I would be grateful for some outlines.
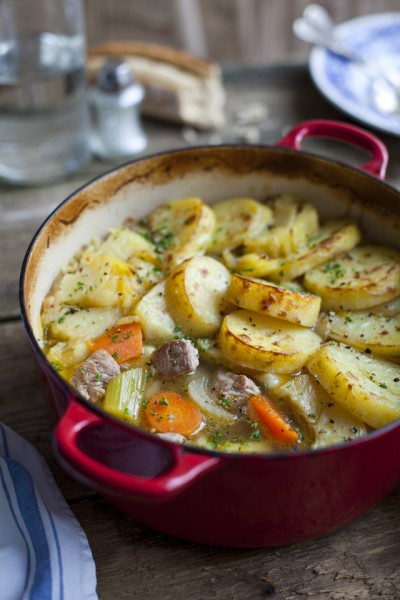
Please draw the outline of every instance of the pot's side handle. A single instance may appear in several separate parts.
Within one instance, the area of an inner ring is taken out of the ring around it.
[[[374,135],[363,129],[340,121],[324,120],[311,120],[299,124],[295,127],[281,140],[276,144],[279,146],[284,146],[292,148],[296,150],[301,150],[301,143],[306,137],[315,136],[326,137],[347,142],[355,146],[371,152],[372,156],[370,161],[359,168],[384,180],[389,156],[386,146]]]
[[[101,427],[105,419],[100,415],[90,410],[80,403],[72,400],[56,428],[54,437],[57,449],[63,459],[97,487],[108,489],[114,493],[125,495],[134,495],[139,498],[148,499],[165,499],[183,489],[203,473],[219,465],[223,459],[198,453],[187,452],[179,446],[169,445],[168,450],[173,454],[173,464],[167,472],[151,478],[146,478],[118,471],[100,463],[88,455],[79,447],[78,440],[79,435],[85,431]],[[161,446],[166,444],[160,441]],[[153,443],[159,443],[155,439]]]

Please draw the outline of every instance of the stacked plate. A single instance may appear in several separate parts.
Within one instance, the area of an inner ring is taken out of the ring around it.
[[[321,47],[315,47],[311,52],[309,60],[311,75],[316,85],[324,96],[340,109],[360,121],[392,135],[400,136],[400,97],[398,108],[395,112],[386,111],[377,106],[376,97],[373,86],[375,82],[372,70],[376,72],[389,69],[391,73],[397,73],[400,82],[400,13],[385,13],[365,16],[348,21],[336,27],[335,32],[351,49],[359,54],[371,66],[371,70],[361,64],[344,59]],[[383,88],[382,94],[386,93]]]

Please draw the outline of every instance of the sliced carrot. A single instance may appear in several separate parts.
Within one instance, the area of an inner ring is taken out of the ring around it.
[[[179,433],[186,436],[191,434],[201,425],[202,417],[200,410],[192,401],[177,393],[169,391],[163,391],[150,399],[145,409],[145,413],[149,426],[160,433]]]
[[[110,353],[113,358],[120,364],[126,361],[137,357],[142,354],[142,332],[139,323],[134,323],[136,322],[122,325],[109,330],[104,334],[93,340],[89,344],[92,351],[103,349]]]
[[[255,395],[250,398],[249,403],[257,421],[267,429],[278,441],[289,444],[296,444],[299,440],[299,435],[284,419],[275,409],[266,397],[259,395]]]

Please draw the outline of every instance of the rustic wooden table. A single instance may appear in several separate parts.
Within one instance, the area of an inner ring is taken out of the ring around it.
[[[18,296],[18,276],[23,255],[34,232],[49,212],[72,191],[98,174],[109,169],[109,165],[94,162],[82,172],[61,182],[43,187],[21,188],[1,187],[0,204],[0,419],[34,444],[46,459],[63,493],[88,536],[97,567],[98,593],[101,599],[179,600],[190,597],[196,600],[247,600],[266,597],[282,600],[314,598],[355,600],[382,598],[393,600],[400,599],[400,488],[352,525],[319,539],[277,549],[235,550],[201,546],[169,537],[147,528],[118,512],[97,494],[74,481],[58,465],[52,455],[50,443],[52,427],[19,317]],[[285,129],[302,120],[319,117],[345,119],[314,90],[304,65],[261,70],[231,71],[226,76],[229,114],[248,101],[262,101],[268,106],[270,119],[261,139],[269,144],[277,141]],[[186,145],[181,128],[149,121],[145,126],[149,136],[148,153]],[[400,184],[400,140],[382,136],[392,155],[388,173],[388,181]],[[345,160],[362,161],[362,155],[334,144],[322,146],[314,142],[308,149],[320,150]],[[201,134],[196,141],[200,143],[216,141],[207,134]],[[193,132],[188,132],[185,139],[193,138]],[[229,139],[229,129],[223,137]]]

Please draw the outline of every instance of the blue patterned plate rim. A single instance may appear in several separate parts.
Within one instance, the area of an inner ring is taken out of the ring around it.
[[[361,67],[337,56],[322,47],[314,47],[310,54],[309,61],[310,73],[315,84],[321,93],[338,108],[357,120],[390,134],[400,136],[400,114],[394,115],[385,115],[379,112],[371,105],[368,98],[369,88],[369,82],[368,77]],[[382,57],[389,59],[400,69],[400,12],[367,15],[347,21],[337,26],[334,31],[347,42],[349,46],[367,58],[375,61]]]

